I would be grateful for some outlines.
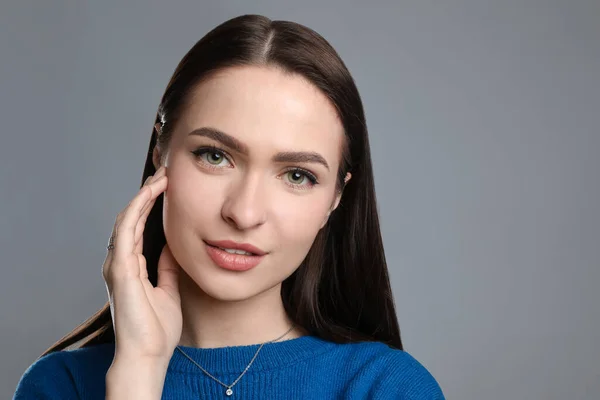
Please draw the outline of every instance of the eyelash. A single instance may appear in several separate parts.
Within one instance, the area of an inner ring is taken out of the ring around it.
[[[211,153],[215,153],[220,155],[225,158],[231,163],[227,154],[224,149],[222,149],[214,145],[204,146],[190,152],[195,155],[199,160],[203,154]],[[298,167],[294,167],[285,171],[284,173],[297,172],[303,175],[310,181],[309,189],[315,185],[319,184],[316,176],[309,171],[305,169]],[[307,190],[303,188],[306,186],[292,183],[286,182],[288,185],[301,190]],[[225,167],[216,167],[206,163],[203,159],[202,161],[206,166],[206,167],[212,170],[221,169]]]

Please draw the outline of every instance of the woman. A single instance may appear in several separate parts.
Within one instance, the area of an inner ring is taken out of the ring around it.
[[[45,352],[24,374],[17,388],[16,399],[44,398],[177,399],[189,398],[290,399],[378,398],[443,399],[438,383],[421,364],[403,350],[393,302],[379,226],[369,145],[362,103],[352,77],[333,48],[314,31],[294,23],[247,15],[229,20],[208,33],[185,56],[173,74],[158,109],[140,191],[116,219],[103,269],[109,301],[100,311]]]

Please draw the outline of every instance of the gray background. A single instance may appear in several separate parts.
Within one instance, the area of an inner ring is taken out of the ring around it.
[[[0,398],[10,398],[21,374],[41,352],[97,310],[107,300],[100,270],[114,216],[137,191],[157,103],[177,62],[198,39],[219,23],[238,14],[257,13],[307,24],[326,37],[341,54],[357,81],[367,112],[385,244],[405,347],[434,374],[449,399],[600,399],[600,295],[595,287],[600,283],[600,131],[600,1],[378,1],[261,1],[250,7],[246,1],[17,1],[0,8],[0,225],[2,276],[0,283],[1,346],[3,372],[0,376]]]

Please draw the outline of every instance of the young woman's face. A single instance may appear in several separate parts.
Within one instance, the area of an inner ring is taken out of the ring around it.
[[[327,221],[329,212],[337,206],[340,197],[336,189],[336,179],[344,135],[342,126],[334,107],[322,93],[300,76],[287,74],[274,68],[260,67],[237,67],[225,70],[199,85],[173,133],[166,156],[168,188],[164,196],[164,225],[167,241],[177,261],[198,286],[211,297],[222,300],[242,300],[275,288],[298,268],[309,250],[318,232]],[[234,244],[213,243],[220,241],[251,244],[265,254],[259,257],[232,255],[216,247],[233,248]]]

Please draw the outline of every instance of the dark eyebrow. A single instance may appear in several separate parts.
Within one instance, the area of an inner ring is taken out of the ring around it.
[[[248,155],[249,151],[248,146],[232,136],[225,133],[217,129],[208,127],[201,127],[203,128],[196,129],[188,134],[207,137],[219,142],[233,150],[244,155]],[[319,163],[329,170],[329,165],[323,156],[315,152],[280,152],[273,157],[273,162],[308,163]]]
[[[221,143],[239,153],[246,155],[249,153],[247,146],[235,138],[217,129],[208,127],[201,127],[203,128],[196,129],[189,133],[189,135],[196,135],[210,138]]]
[[[320,154],[313,152],[282,152],[277,154],[273,157],[273,161],[278,162],[301,163],[319,163],[329,170],[328,164],[324,158]]]

